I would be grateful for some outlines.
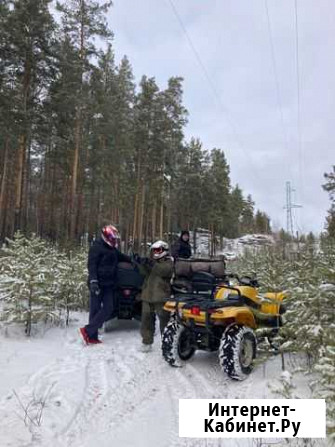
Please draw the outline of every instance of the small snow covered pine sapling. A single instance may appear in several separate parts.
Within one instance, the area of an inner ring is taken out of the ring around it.
[[[57,303],[60,310],[65,312],[65,322],[67,326],[69,323],[70,311],[77,310],[87,310],[87,304],[88,295],[87,290],[87,269],[86,265],[87,261],[87,253],[84,249],[77,252],[71,252],[68,254],[63,253],[59,254],[59,260],[57,270],[57,294],[58,298]]]
[[[2,275],[1,273],[0,290],[5,296],[3,314],[4,321],[8,324],[14,322],[24,323],[27,336],[30,336],[33,323],[56,318],[49,286],[52,279],[51,273],[48,267],[48,262],[49,248],[47,243],[34,235],[28,239],[18,232],[15,236],[13,240],[7,240],[7,245],[3,250],[4,255],[0,259]]]
[[[300,398],[294,394],[295,386],[293,382],[293,378],[290,372],[286,371],[283,371],[280,376],[278,385],[269,385],[270,390],[275,394],[281,397],[287,399],[289,399]]]

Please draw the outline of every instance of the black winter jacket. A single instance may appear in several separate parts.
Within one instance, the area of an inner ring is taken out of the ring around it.
[[[105,286],[114,287],[116,280],[117,266],[118,262],[131,262],[131,258],[128,256],[123,254],[115,248],[112,248],[101,239],[94,241],[94,242],[89,251],[88,260],[88,272],[89,274],[88,281],[97,280],[100,286]]]
[[[186,242],[180,238],[174,245],[172,248],[172,256],[177,259],[178,258],[190,258],[192,254],[191,249],[189,242]]]

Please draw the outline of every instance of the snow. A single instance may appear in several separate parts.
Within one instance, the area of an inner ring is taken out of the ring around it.
[[[287,383],[290,384],[292,380],[292,376],[289,371],[284,371],[281,373],[281,377],[282,381]]]
[[[53,327],[28,339],[14,329],[0,331],[0,367],[1,371],[0,392],[0,447],[68,447],[110,447],[231,446],[249,447],[255,445],[252,439],[221,440],[211,439],[191,439],[178,437],[178,398],[277,398],[269,386],[281,381],[281,377],[290,377],[289,371],[282,375],[280,356],[273,356],[265,363],[258,365],[250,376],[243,382],[236,382],[223,375],[218,363],[217,354],[200,352],[182,368],[173,368],[163,361],[160,350],[160,337],[156,336],[153,352],[140,353],[139,323],[135,322],[120,321],[118,329],[103,335],[103,344],[86,347],[81,344],[77,332],[78,327],[86,322],[87,314],[75,314],[76,320],[71,320],[69,328]],[[296,382],[294,392],[301,397],[311,397],[307,378],[301,374]],[[297,358],[288,354],[285,358],[288,369],[295,369]],[[24,421],[24,412],[19,403],[18,398],[33,422]],[[320,440],[313,445],[326,445]],[[40,413],[40,425],[37,417]]]
[[[333,291],[335,291],[335,286],[334,284],[326,283],[325,284],[321,284],[319,287],[320,290],[324,292]]]
[[[228,260],[233,260],[237,256],[244,254],[246,248],[256,250],[261,247],[274,245],[275,241],[273,235],[257,234],[248,234],[235,239],[222,238],[222,250],[217,250],[217,255],[225,254]],[[196,256],[200,257],[200,256],[204,257],[209,256],[211,235],[210,231],[203,229],[198,229],[196,235]],[[194,238],[192,230],[190,233],[190,243],[193,248],[193,240]],[[218,246],[220,241],[218,237],[217,239]]]

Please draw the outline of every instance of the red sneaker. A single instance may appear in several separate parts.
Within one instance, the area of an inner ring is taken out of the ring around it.
[[[87,345],[89,344],[89,337],[86,331],[85,327],[83,327],[79,329],[79,334],[81,337],[84,344]]]
[[[101,340],[97,339],[90,339],[89,337],[88,342],[88,344],[101,344],[102,342]]]

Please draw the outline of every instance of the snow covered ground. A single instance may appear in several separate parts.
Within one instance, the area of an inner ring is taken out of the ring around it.
[[[178,398],[268,398],[275,397],[268,386],[281,376],[280,358],[275,356],[256,368],[245,382],[235,382],[224,376],[219,367],[216,354],[199,353],[183,368],[175,369],[166,364],[161,358],[159,337],[156,338],[153,352],[145,354],[139,351],[140,340],[138,322],[119,322],[119,328],[103,336],[103,345],[84,347],[78,339],[77,329],[80,324],[86,322],[87,314],[77,314],[69,328],[51,328],[43,334],[29,339],[10,329],[7,335],[2,332],[0,336],[0,447],[68,447],[109,447],[232,446],[241,447],[259,445],[273,445],[274,440],[268,443],[257,444],[255,440],[216,440],[178,438]],[[306,379],[301,378],[296,393],[303,397],[310,397]],[[286,357],[287,368],[292,368],[294,359]],[[275,445],[288,445],[283,439]],[[316,441],[315,445],[324,445],[322,441]]]

